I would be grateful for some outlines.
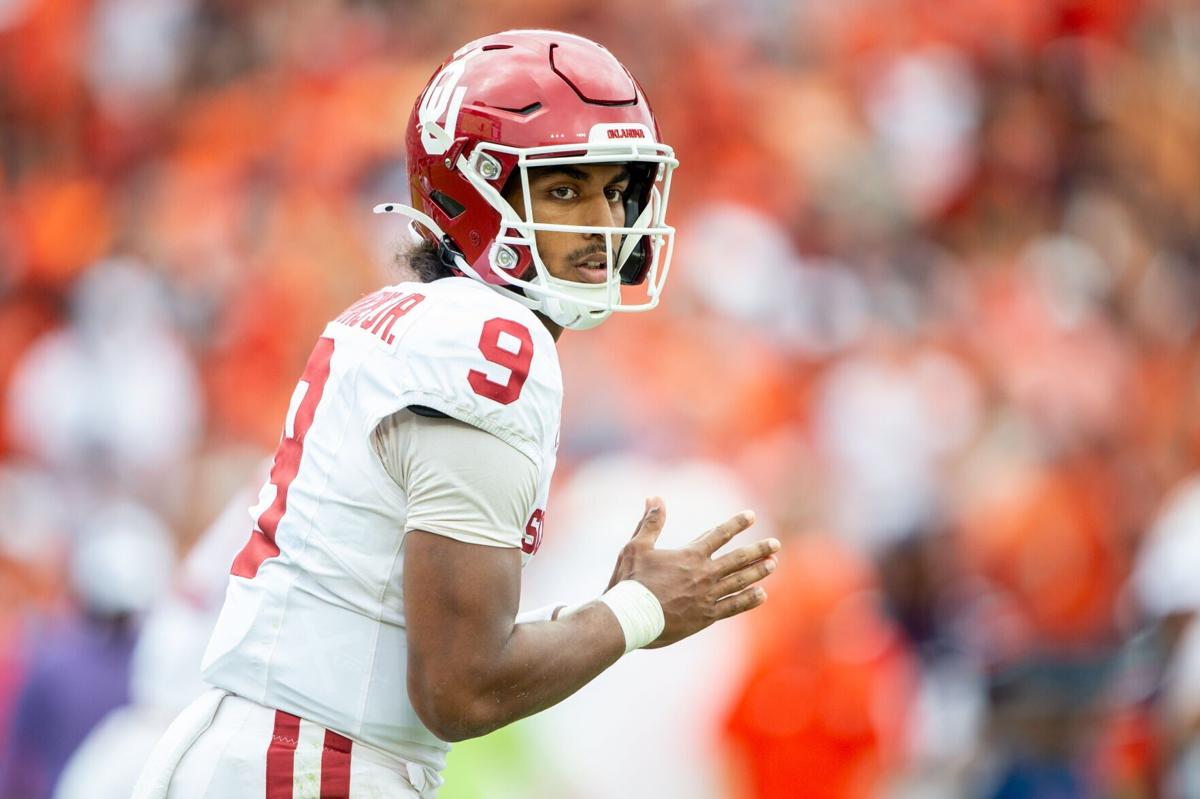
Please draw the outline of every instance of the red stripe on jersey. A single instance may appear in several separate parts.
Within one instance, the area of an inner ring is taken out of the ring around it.
[[[326,729],[321,762],[321,780],[320,799],[349,799],[351,753],[352,743],[348,738]]]
[[[291,799],[293,791],[295,753],[298,741],[300,724],[299,717],[276,709],[274,726],[266,760],[266,799]]]

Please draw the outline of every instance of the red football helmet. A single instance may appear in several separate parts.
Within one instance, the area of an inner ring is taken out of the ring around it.
[[[664,223],[672,171],[678,164],[670,147],[659,142],[658,126],[640,85],[609,51],[586,38],[554,31],[516,30],[491,35],[465,45],[441,65],[419,97],[409,119],[406,144],[413,208],[394,203],[376,206],[375,211],[400,213],[413,219],[420,234],[439,245],[442,259],[458,272],[481,281],[564,326],[578,330],[595,326],[614,311],[643,311],[657,306],[669,268],[675,230]],[[624,163],[632,174],[624,196],[625,226],[608,227],[545,224],[532,219],[528,169],[546,166],[591,163]],[[601,234],[607,243],[608,281],[593,285],[551,276],[537,251],[536,231],[560,231]],[[511,179],[521,181],[526,215],[520,216],[501,194]],[[644,285],[645,301],[624,303],[620,285]]]

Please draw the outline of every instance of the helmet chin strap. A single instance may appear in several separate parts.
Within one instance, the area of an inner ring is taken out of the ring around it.
[[[535,256],[535,264],[539,271],[545,269],[544,279],[548,288],[557,293],[544,295],[543,312],[551,319],[565,328],[576,330],[592,329],[608,318],[621,301],[619,282],[619,271],[611,265],[612,273],[605,282],[592,284],[579,283],[553,277],[540,261],[540,256]],[[598,308],[594,306],[601,303],[607,307]],[[608,253],[610,261],[612,256],[611,248]]]
[[[568,301],[553,297],[548,297],[544,303],[543,312],[549,319],[564,328],[574,330],[586,330],[596,327],[610,316],[611,312],[605,311],[589,313],[589,309],[585,309]]]

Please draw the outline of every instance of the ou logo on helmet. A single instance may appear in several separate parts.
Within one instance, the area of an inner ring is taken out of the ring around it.
[[[429,155],[441,155],[449,150],[454,140],[458,117],[467,88],[458,86],[467,62],[481,51],[472,50],[449,64],[432,80],[423,97],[418,109],[418,118],[423,146]]]

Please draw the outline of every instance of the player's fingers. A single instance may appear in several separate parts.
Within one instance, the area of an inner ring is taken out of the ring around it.
[[[633,539],[654,546],[661,534],[665,521],[665,505],[660,497],[651,497],[646,500],[646,510],[634,534]]]
[[[774,571],[777,566],[776,558],[769,557],[731,574],[718,581],[717,586],[717,597],[723,597],[734,594],[763,579]]]
[[[781,545],[777,539],[771,538],[740,547],[714,560],[718,575],[724,576],[733,573],[780,551]]]
[[[761,605],[767,600],[767,593],[762,587],[754,586],[720,600],[716,603],[717,619],[724,619],[748,611]]]
[[[753,525],[756,516],[752,510],[746,510],[738,514],[699,537],[693,542],[695,546],[710,556],[736,535]]]

